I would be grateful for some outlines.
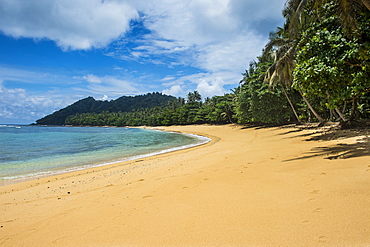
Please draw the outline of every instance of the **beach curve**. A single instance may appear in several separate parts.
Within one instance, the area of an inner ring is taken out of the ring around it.
[[[278,245],[301,246],[368,246],[370,242],[369,207],[369,174],[370,166],[367,155],[338,159],[326,159],[329,154],[321,150],[343,143],[349,145],[358,141],[355,137],[345,139],[325,141],[306,141],[308,137],[316,135],[313,130],[300,130],[281,128],[260,128],[232,125],[222,126],[182,126],[160,127],[161,130],[191,133],[211,137],[212,141],[205,145],[127,162],[44,178],[0,187],[0,246],[250,246],[261,245],[274,246]]]

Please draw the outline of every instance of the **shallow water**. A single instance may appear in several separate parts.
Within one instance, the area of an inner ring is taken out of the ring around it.
[[[32,126],[0,125],[0,184],[11,180],[22,179],[36,176],[57,174],[57,173],[104,165],[136,158],[143,157],[205,143],[209,140],[203,137],[145,129],[133,128],[80,127],[50,127]]]

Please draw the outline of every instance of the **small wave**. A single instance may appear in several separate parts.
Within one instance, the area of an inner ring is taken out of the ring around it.
[[[48,171],[40,171],[40,172],[28,174],[22,175],[9,176],[0,178],[0,182],[2,180],[8,181],[7,180],[17,181],[18,180],[23,180],[31,178],[39,177],[44,176],[56,175],[60,173],[62,173],[62,171],[58,172]]]
[[[0,125],[0,128],[22,128],[20,126],[8,125]]]

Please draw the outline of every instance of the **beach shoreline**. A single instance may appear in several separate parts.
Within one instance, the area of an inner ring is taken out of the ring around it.
[[[232,125],[221,126],[201,125],[152,128],[167,131],[175,131],[205,136],[212,139],[207,144],[177,151],[124,162],[6,185],[0,187],[0,246],[253,246],[257,245],[272,246],[368,246],[370,242],[369,177],[370,167],[367,137],[351,136],[347,138],[324,140],[315,140],[321,133],[313,130],[273,127],[269,128]]]
[[[131,156],[127,155],[123,157],[94,163],[94,164],[83,165],[79,165],[72,167],[64,167],[55,168],[51,170],[45,170],[37,172],[31,173],[33,174],[28,173],[5,177],[0,177],[0,187],[6,185],[28,181],[35,180],[42,178],[46,178],[69,173],[76,172],[93,168],[102,167],[106,167],[110,165],[122,164],[130,161],[140,159],[165,153],[173,152],[178,150],[190,148],[196,146],[205,144],[211,140],[211,139],[205,136],[202,136],[189,133],[182,133],[178,131],[165,131],[171,133],[177,133],[185,135],[190,137],[197,141],[193,143],[189,144],[185,144],[182,146],[176,146],[150,152],[140,154],[136,154]],[[121,127],[127,129],[127,128],[138,129],[147,129],[157,131],[162,131],[161,129],[144,126],[140,127]],[[103,126],[103,128],[122,128],[120,127],[115,127]],[[102,127],[90,126],[84,126],[91,128],[100,128]],[[53,126],[49,127],[53,129]],[[65,126],[68,127],[73,127],[71,126]]]

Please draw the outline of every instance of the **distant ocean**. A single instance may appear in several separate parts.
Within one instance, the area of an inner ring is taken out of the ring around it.
[[[24,179],[40,176],[50,175],[104,165],[153,155],[185,148],[202,144],[208,142],[208,138],[199,136],[145,129],[135,128],[91,127],[52,127],[9,125],[0,125],[0,185],[10,182],[11,180]]]

